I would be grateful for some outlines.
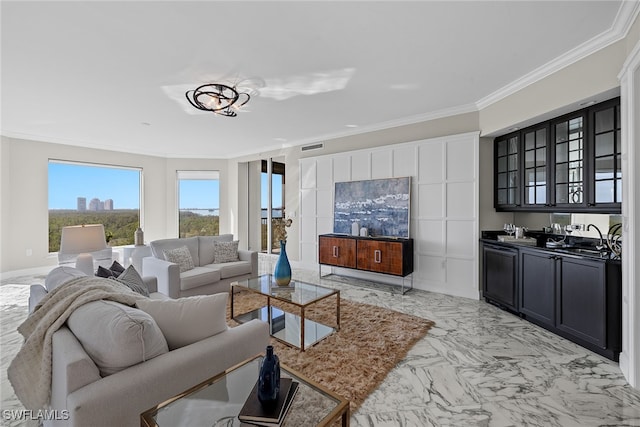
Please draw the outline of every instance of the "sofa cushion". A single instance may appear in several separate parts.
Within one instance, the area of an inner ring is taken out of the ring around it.
[[[214,242],[214,251],[215,257],[214,262],[219,264],[222,263],[237,261],[239,260],[238,255],[238,240],[230,242]]]
[[[178,264],[180,273],[193,269],[195,266],[193,260],[187,246],[184,246],[174,249],[162,251],[166,260],[173,263]]]
[[[112,279],[124,284],[132,290],[144,296],[149,296],[149,290],[147,286],[144,282],[142,278],[136,270],[132,264],[126,270],[117,277],[112,277]]]
[[[197,267],[193,269],[180,274],[180,290],[186,290],[213,283],[220,281],[221,276],[219,270],[215,269],[201,267]]]
[[[45,279],[45,288],[50,292],[58,286],[68,281],[78,277],[84,277],[87,275],[85,273],[73,267],[64,266],[60,266],[51,270]]]
[[[216,264],[214,263],[204,266],[204,268],[208,268],[220,271],[220,278],[223,279],[234,277],[252,273],[252,266],[250,261],[237,261],[220,264]]]
[[[227,329],[226,316],[227,293],[217,293],[219,294],[187,297],[175,299],[162,300],[142,299],[137,302],[138,307],[152,316],[164,335],[171,350],[185,346],[222,332]]]
[[[71,314],[67,321],[67,325],[80,342],[87,353],[97,365],[102,376],[106,376],[153,358],[168,351],[167,342],[161,330],[151,316],[141,310],[112,301],[98,300],[80,306]]]
[[[188,248],[195,266],[199,266],[200,265],[198,249],[198,237],[192,237],[190,238],[178,238],[162,239],[153,241],[149,244],[151,248],[153,256],[159,259],[167,260],[164,255],[164,250],[170,250],[185,246]]]
[[[214,242],[230,242],[234,239],[232,234],[223,234],[216,236],[198,236],[199,248],[199,255],[200,261],[199,265],[202,266],[213,263],[214,261]]]

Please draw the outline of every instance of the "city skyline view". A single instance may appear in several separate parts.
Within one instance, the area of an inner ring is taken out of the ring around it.
[[[63,162],[49,161],[49,193],[48,210],[78,210],[78,198],[85,198],[88,211],[91,199],[98,199],[103,202],[107,200],[113,200],[113,210],[128,209],[140,209],[140,185],[141,169],[131,168],[76,164]],[[219,180],[181,179],[179,186],[179,205],[181,209],[219,209]],[[282,185],[278,182],[280,178],[274,175],[272,192],[273,208],[282,208]],[[261,191],[261,208],[266,209],[268,202],[267,191]],[[268,180],[266,174],[262,174],[261,181],[262,188],[266,189]]]
[[[140,183],[141,169],[86,165],[49,161],[49,210],[77,210],[79,197],[85,198],[88,210],[90,201],[95,198],[103,201],[113,199],[113,209],[140,209]],[[219,180],[181,180],[179,191],[180,207],[184,209],[219,209]]]

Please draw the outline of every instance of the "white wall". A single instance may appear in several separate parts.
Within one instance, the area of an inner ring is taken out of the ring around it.
[[[333,199],[335,182],[409,176],[412,178],[410,235],[414,240],[414,288],[478,299],[479,295],[478,282],[478,230],[479,219],[478,164],[478,133],[470,133],[329,155],[300,159],[300,221],[301,227],[300,244],[301,262],[307,268],[318,269],[318,235],[333,232]],[[388,276],[372,275],[376,280],[399,283]],[[337,269],[342,274],[363,275],[352,270]]]
[[[170,159],[34,141],[2,137],[0,151],[1,172],[0,233],[0,272],[35,268],[57,264],[57,258],[48,253],[48,160],[53,159],[134,167],[142,168],[143,174],[143,198],[145,240],[149,241],[161,238],[177,236],[177,192],[175,179],[177,170],[220,170],[221,232],[232,232],[229,210],[227,160],[179,159]],[[29,248],[32,255],[26,255]]]

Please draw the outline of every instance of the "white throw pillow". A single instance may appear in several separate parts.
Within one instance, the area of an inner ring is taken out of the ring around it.
[[[223,263],[237,261],[239,260],[238,253],[238,246],[239,242],[238,240],[230,242],[224,242],[214,241],[214,263]]]
[[[104,300],[98,300],[82,305],[75,310],[67,320],[68,327],[80,342],[87,353],[98,367],[102,376],[109,375],[168,352],[167,342],[162,332],[152,317],[144,311],[112,301]]]
[[[45,280],[45,288],[50,292],[57,287],[66,282],[79,277],[86,277],[87,275],[81,271],[73,267],[63,266],[59,266],[50,271]]]
[[[136,302],[138,308],[151,315],[158,325],[164,335],[171,350],[191,344],[224,331],[227,329],[226,316],[227,293],[217,293],[219,294],[185,297],[176,299],[164,300],[141,299]]]
[[[170,262],[178,264],[180,273],[193,269],[195,266],[190,252],[186,246],[183,246],[175,249],[163,251],[166,260]]]

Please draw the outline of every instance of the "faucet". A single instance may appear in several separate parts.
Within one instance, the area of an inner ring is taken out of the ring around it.
[[[598,244],[595,246],[597,250],[601,250],[605,248],[605,245],[603,240],[603,236],[600,230],[596,225],[592,224],[588,224],[587,229],[587,231],[591,229],[592,227],[598,232],[599,236],[599,244]]]

